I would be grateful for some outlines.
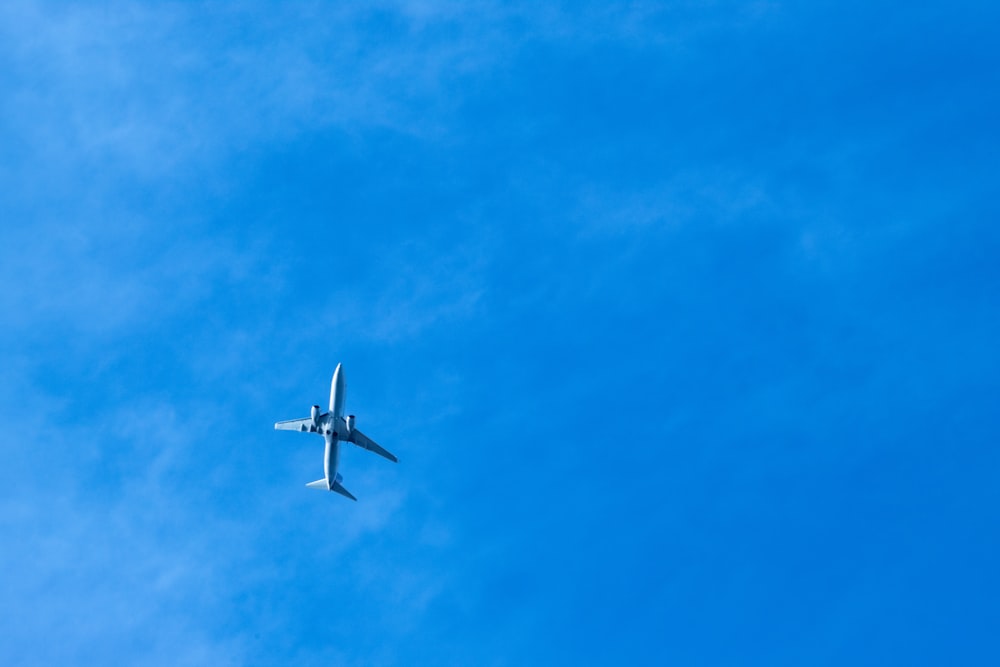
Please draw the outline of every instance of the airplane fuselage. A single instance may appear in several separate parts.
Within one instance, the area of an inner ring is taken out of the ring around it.
[[[341,364],[338,364],[333,375],[329,403],[329,411],[325,418],[326,424],[322,432],[325,440],[324,471],[328,487],[332,491],[336,478],[339,459],[340,441],[344,437],[340,431],[345,427],[343,419],[343,413],[346,391],[346,380]]]

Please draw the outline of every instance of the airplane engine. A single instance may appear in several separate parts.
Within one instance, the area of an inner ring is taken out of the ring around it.
[[[347,433],[350,434],[354,429],[355,417],[354,415],[350,415],[345,418]]]
[[[320,409],[320,405],[313,405],[311,409],[311,417],[313,426],[318,427],[319,425]]]

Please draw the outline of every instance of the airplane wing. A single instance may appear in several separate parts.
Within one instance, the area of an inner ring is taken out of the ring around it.
[[[313,423],[311,418],[305,418],[301,419],[298,419],[282,421],[275,423],[274,428],[277,430],[289,430],[307,432],[316,432],[317,430]]]
[[[394,462],[398,462],[397,457],[383,448],[358,430],[354,428],[350,434],[349,441],[367,450],[380,455]]]

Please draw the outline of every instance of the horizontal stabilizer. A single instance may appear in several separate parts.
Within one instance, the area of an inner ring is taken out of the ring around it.
[[[346,489],[340,482],[340,475],[338,474],[338,479],[333,483],[333,487],[329,488],[327,480],[325,478],[311,482],[306,485],[307,487],[322,490],[328,490],[336,492],[352,500],[357,501],[357,498]]]
[[[357,501],[357,498],[350,493],[346,488],[341,485],[339,481],[335,481],[331,490],[336,492],[352,500]]]

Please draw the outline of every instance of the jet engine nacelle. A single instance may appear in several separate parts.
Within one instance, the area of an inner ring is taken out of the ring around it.
[[[319,425],[320,409],[320,405],[313,405],[311,409],[311,419],[314,427],[318,427]]]
[[[345,420],[347,433],[350,434],[354,430],[355,416],[353,415],[348,415]]]

